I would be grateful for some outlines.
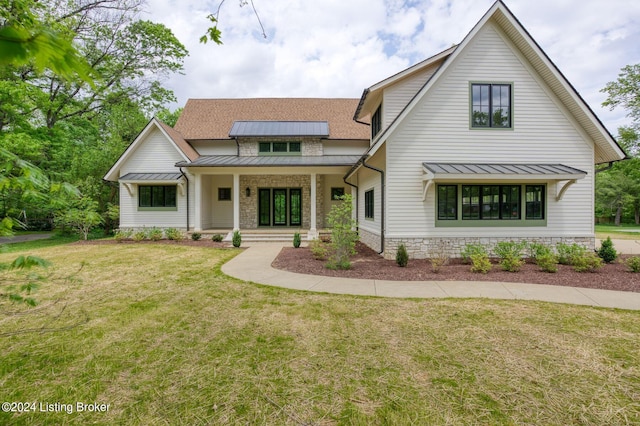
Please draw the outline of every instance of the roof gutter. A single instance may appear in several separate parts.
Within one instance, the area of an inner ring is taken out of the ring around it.
[[[366,157],[363,157],[361,161],[363,166],[376,172],[380,173],[381,177],[381,249],[378,253],[380,254],[384,253],[385,245],[385,183],[385,172],[382,170],[367,164],[366,163]]]
[[[355,213],[356,223],[356,232],[358,232],[359,226],[358,214],[359,210],[358,204],[358,198],[359,200],[358,193],[359,189],[358,186],[351,183],[347,181],[348,177],[344,175],[343,179],[344,183],[350,186],[355,189],[355,209],[356,215]]]

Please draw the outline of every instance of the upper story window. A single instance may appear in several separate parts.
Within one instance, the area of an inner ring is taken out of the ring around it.
[[[374,139],[377,134],[381,131],[382,125],[382,120],[381,115],[382,103],[376,110],[374,114],[372,115],[371,126],[371,136],[372,140]]]
[[[471,95],[472,99],[471,106],[471,126],[475,128],[512,128],[512,88],[511,84],[501,84],[473,83],[471,86]]]
[[[259,155],[301,155],[301,142],[259,142]]]

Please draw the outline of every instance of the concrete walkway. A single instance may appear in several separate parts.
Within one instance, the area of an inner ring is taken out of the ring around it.
[[[466,281],[387,281],[381,280],[341,278],[300,274],[274,269],[271,264],[286,243],[253,243],[250,247],[222,266],[222,271],[226,274],[239,279],[267,285],[299,290],[330,293],[403,298],[480,298],[542,301],[634,310],[640,310],[640,293],[533,284]],[[640,244],[634,243],[627,248],[637,249],[640,254]],[[624,244],[619,246],[616,240],[615,247],[622,249]]]

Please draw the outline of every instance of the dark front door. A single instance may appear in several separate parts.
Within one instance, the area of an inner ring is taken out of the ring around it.
[[[302,192],[300,188],[260,188],[258,191],[258,222],[259,226],[301,226],[302,222]]]

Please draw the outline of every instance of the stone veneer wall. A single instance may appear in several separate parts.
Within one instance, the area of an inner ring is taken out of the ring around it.
[[[548,237],[514,238],[476,237],[464,237],[448,238],[438,237],[436,238],[403,238],[395,239],[389,238],[385,239],[385,250],[384,257],[387,259],[395,259],[397,248],[403,242],[411,259],[421,259],[428,258],[431,251],[436,250],[443,250],[451,257],[461,257],[461,252],[467,244],[481,244],[487,247],[491,255],[493,255],[493,249],[498,242],[503,241],[521,241],[534,242],[547,245],[552,247],[559,243],[564,243],[571,244],[576,243],[585,247],[590,250],[593,250],[595,246],[595,239],[584,237]],[[375,249],[375,246],[370,246]]]
[[[301,156],[323,156],[323,146],[322,141],[318,138],[303,137],[297,138],[293,138],[271,137],[267,138],[261,137],[263,138],[238,138],[239,148],[239,156],[259,156],[259,142],[301,142]]]
[[[240,229],[254,229],[258,227],[258,188],[302,188],[302,224],[301,228],[310,229],[310,215],[311,209],[310,184],[311,180],[310,175],[240,175]],[[316,218],[318,230],[324,226],[324,207],[323,184],[324,180],[322,175],[317,175],[316,180]],[[246,187],[250,188],[251,193],[251,197],[246,197],[245,193]]]
[[[380,251],[381,247],[381,241],[380,236],[369,231],[359,228],[358,232],[359,234],[359,241],[378,252]],[[394,259],[395,257],[395,250],[394,252]]]

